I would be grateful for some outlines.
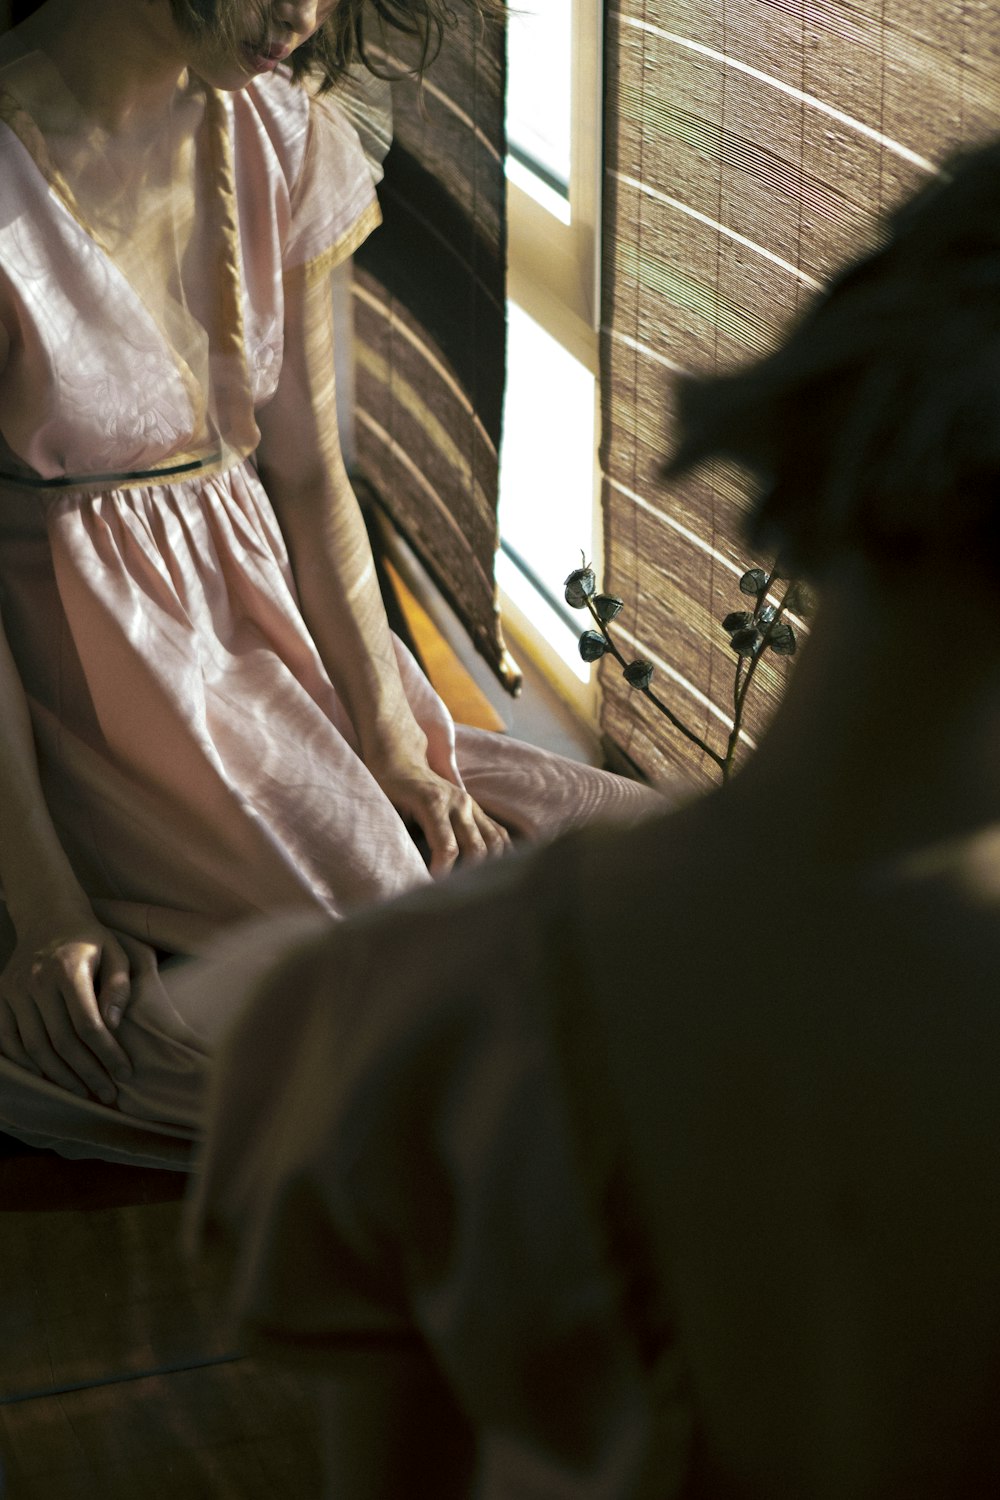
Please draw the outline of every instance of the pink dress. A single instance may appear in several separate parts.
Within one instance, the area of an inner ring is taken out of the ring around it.
[[[0,1059],[0,1128],[65,1151],[171,1163],[185,1158],[199,1122],[205,1061],[230,1013],[185,977],[183,1004],[171,995],[171,958],[195,956],[230,923],[279,910],[323,911],[335,917],[416,886],[430,878],[407,830],[357,754],[354,732],[302,621],[282,536],[254,466],[255,411],[275,390],[282,362],[282,272],[301,266],[318,275],[348,255],[379,221],[372,177],[355,133],[337,108],[313,102],[278,74],[231,96],[208,91],[198,149],[203,190],[195,239],[203,260],[189,289],[155,309],[98,234],[47,156],[44,140],[12,93],[0,91],[0,318],[12,345],[0,382],[0,608],[30,705],[46,799],[59,834],[99,918],[119,934],[133,963],[134,997],[119,1034],[137,1069],[116,1110],[73,1098]],[[437,757],[489,812],[526,836],[550,834],[599,812],[629,816],[649,805],[639,787],[497,736],[457,726],[402,646],[398,647],[405,689]],[[14,938],[0,906],[0,962]]]

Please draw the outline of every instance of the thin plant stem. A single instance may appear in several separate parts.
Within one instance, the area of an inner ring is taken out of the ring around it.
[[[723,757],[677,717],[667,705],[646,685],[639,689],[660,711],[677,730],[686,737],[717,764],[725,777],[725,769]],[[589,596],[586,601],[587,607],[605,641],[607,648],[624,669],[628,664],[612,638],[607,625],[599,616]]]
[[[768,594],[779,575],[774,568],[755,591],[755,604],[752,614],[744,613],[742,617],[760,635],[749,656],[737,652],[733,684],[733,718],[724,755],[717,751],[678,717],[662,699],[646,684],[630,683],[647,697],[673,727],[693,744],[720,769],[723,784],[727,783],[734,766],[748,692],[758,666],[788,606],[795,584],[789,584],[768,623],[762,624],[760,619]],[[601,618],[591,595],[570,599],[567,593],[568,600],[575,608],[584,602],[603,640],[605,652],[610,653],[626,673],[633,663],[628,662],[611,636],[608,622]],[[583,569],[590,571],[584,554],[581,554]],[[754,569],[754,573],[762,577],[762,570]],[[590,588],[595,585],[591,571]],[[795,644],[792,634],[792,651]]]
[[[760,642],[749,661],[746,672],[740,682],[740,663],[738,663],[736,685],[734,691],[734,722],[728,739],[723,768],[723,781],[727,780],[732,766],[741,728],[743,711],[749,686],[773,633],[785,610],[790,590],[786,589],[773,617],[764,628]],[[755,613],[759,611],[777,575],[772,571],[759,591]]]

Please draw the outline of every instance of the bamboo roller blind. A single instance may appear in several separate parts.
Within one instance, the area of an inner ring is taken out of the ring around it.
[[[501,636],[494,569],[497,536],[498,458],[505,370],[505,33],[499,25],[477,25],[462,14],[421,88],[408,79],[393,85],[394,140],[379,193],[385,222],[354,258],[357,471],[419,555],[465,625],[477,647],[512,692],[521,680]],[[376,61],[398,73],[401,60],[372,49]]]
[[[605,587],[625,600],[620,634],[636,654],[655,662],[654,688],[709,742],[722,749],[731,720],[733,656],[719,620],[741,606],[737,579],[746,567],[772,560],[748,556],[739,529],[746,502],[742,476],[720,464],[666,487],[657,472],[672,443],[671,371],[721,369],[765,350],[822,279],[872,237],[879,215],[920,183],[948,151],[1000,131],[1000,27],[992,3],[912,0],[632,0],[607,13],[602,363]],[[680,771],[698,783],[715,784],[715,769],[622,680],[620,670],[605,658],[603,730],[655,779]],[[773,657],[759,671],[746,731],[754,742],[781,691],[784,664]]]

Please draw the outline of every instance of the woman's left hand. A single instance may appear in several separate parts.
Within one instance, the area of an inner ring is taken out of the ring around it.
[[[415,822],[424,833],[430,852],[430,873],[436,877],[446,875],[458,859],[476,861],[502,853],[511,845],[507,831],[488,816],[464,789],[434,772],[424,760],[368,765],[373,775],[400,815]]]

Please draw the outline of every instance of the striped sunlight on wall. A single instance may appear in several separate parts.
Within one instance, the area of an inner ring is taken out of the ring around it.
[[[405,78],[393,85],[394,139],[379,194],[385,222],[354,258],[356,471],[415,549],[465,625],[477,647],[512,692],[521,680],[501,636],[494,568],[497,541],[498,455],[503,400],[506,336],[504,122],[505,43],[503,26],[477,22],[460,10],[422,87]],[[403,62],[371,48],[379,67],[399,75]]]
[[[718,621],[738,605],[737,576],[752,562],[739,536],[745,496],[741,475],[719,464],[666,488],[657,474],[671,443],[671,372],[723,368],[766,349],[827,274],[872,237],[879,215],[921,182],[954,147],[1000,132],[1000,25],[989,0],[855,0],[632,0],[607,12],[602,379],[606,589],[623,597],[635,653],[655,662],[660,691],[696,730],[721,749],[731,720],[732,654]],[[658,778],[679,770],[701,785],[715,783],[714,769],[621,680],[620,670],[605,658],[603,729],[646,773]],[[774,658],[758,672],[761,689],[745,724],[753,742],[782,688],[782,663]]]

